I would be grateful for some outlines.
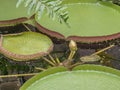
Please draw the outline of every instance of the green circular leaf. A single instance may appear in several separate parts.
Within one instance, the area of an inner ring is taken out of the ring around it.
[[[42,34],[34,32],[23,32],[23,33],[16,35],[6,35],[2,37],[2,47],[0,48],[0,52],[4,54],[6,56],[13,59],[17,59],[19,62],[20,58],[22,60],[26,59],[25,60],[29,59],[27,60],[31,59],[38,58],[47,54],[52,50],[53,46],[52,41],[46,36]]]
[[[59,69],[58,72],[48,75],[44,75],[44,77],[40,78],[39,77],[44,74],[41,74],[37,75],[30,80],[25,83],[26,84],[22,86],[20,90],[119,90],[120,86],[120,71],[110,68],[104,66],[94,65],[82,65],[77,67],[72,71],[65,71],[59,72]],[[45,71],[47,74],[47,72],[50,73],[50,70],[49,71]],[[52,73],[52,70],[51,71]]]
[[[44,32],[48,34],[50,34],[50,33],[46,31],[46,32],[43,30],[50,30],[52,33],[52,31],[57,32],[61,34],[66,37],[73,36],[81,36],[85,37],[92,36],[102,36],[111,35],[119,32],[120,24],[119,26],[120,20],[120,7],[116,5],[109,2],[92,2],[88,1],[90,2],[83,2],[84,1],[77,3],[70,3],[66,4],[69,15],[68,24],[69,22],[70,27],[68,27],[64,24],[60,24],[56,18],[54,21],[50,19],[47,15],[43,15],[41,19],[42,20],[40,20],[36,18],[37,23],[41,25],[42,27],[43,28],[38,28],[43,32]],[[55,36],[56,38],[56,35],[52,35]]]

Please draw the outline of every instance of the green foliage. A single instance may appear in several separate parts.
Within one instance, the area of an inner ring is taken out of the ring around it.
[[[68,13],[66,10],[65,12],[66,6],[61,4],[62,2],[62,0],[18,0],[17,4],[16,5],[17,8],[21,3],[25,2],[24,3],[25,5],[23,6],[28,7],[28,14],[30,14],[32,12],[37,14],[39,19],[40,19],[42,15],[44,12],[45,11],[47,11],[47,15],[54,20],[56,16],[58,20],[60,23],[64,23],[63,22],[67,24],[68,17],[69,19]]]

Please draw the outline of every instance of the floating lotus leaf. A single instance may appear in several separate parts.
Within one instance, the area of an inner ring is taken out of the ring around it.
[[[6,0],[1,0],[0,3],[0,26],[8,25],[13,24],[20,23],[25,21],[31,16],[27,14],[27,8],[23,6],[25,5],[23,4],[19,6],[21,7],[16,8],[16,4],[18,0],[10,0],[12,1]]]
[[[111,3],[112,2],[103,2],[99,1],[99,2],[96,0],[96,3],[95,0],[75,0],[75,3],[71,1],[70,2],[65,0],[64,0],[68,8],[66,9],[69,13],[69,17],[68,22],[70,27],[68,27],[64,24],[60,24],[56,18],[54,21],[50,19],[47,15],[43,15],[41,19],[42,20],[38,20],[36,15],[36,25],[40,31],[45,33],[53,37],[57,37],[58,39],[62,39],[71,40],[71,39],[81,43],[96,43],[105,41],[112,40],[120,38],[120,24],[119,26],[120,20],[120,7],[116,5]]]
[[[20,89],[21,90],[119,90],[120,86],[120,71],[116,70],[115,69],[103,66],[95,65],[83,65],[75,67],[73,71],[66,71],[64,68],[60,67],[54,68],[52,69],[48,69],[48,70],[41,73],[35,76],[26,82]]]
[[[51,40],[46,36],[42,34],[34,32],[23,32],[23,33],[15,35],[6,35],[1,36],[1,38],[0,53],[1,53],[8,57],[9,58],[10,58],[17,61],[22,61],[34,59],[39,58],[43,56],[48,54],[51,50],[52,52],[53,46],[53,44]]]

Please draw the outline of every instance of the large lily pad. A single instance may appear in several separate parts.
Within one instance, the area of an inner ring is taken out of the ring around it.
[[[23,33],[15,35],[6,35],[1,36],[1,43],[0,52],[9,58],[13,59],[14,60],[21,61],[34,59],[39,58],[43,56],[48,54],[51,50],[52,52],[53,46],[53,44],[51,40],[46,36],[42,34],[34,32],[23,32]]]
[[[20,23],[25,21],[32,15],[28,15],[27,12],[27,8],[25,8],[23,4],[21,5],[19,6],[21,7],[16,8],[16,4],[18,0],[10,0],[12,1],[6,0],[1,0],[0,3],[0,26],[8,25],[13,24]]]
[[[87,43],[93,43],[105,41],[119,38],[120,36],[120,29],[119,31],[120,25],[119,26],[120,20],[120,7],[116,5],[111,3],[112,2],[98,2],[94,0],[84,0],[86,1],[80,0],[76,0],[75,3],[70,1],[70,3],[65,0],[67,4],[65,5],[68,7],[67,9],[69,13],[69,18],[68,22],[70,26],[71,27],[67,27],[65,24],[61,24],[55,19],[54,21],[50,19],[47,15],[43,15],[43,16],[40,21],[38,20],[36,15],[36,24],[38,28],[40,31],[45,33],[53,37],[57,37],[59,39],[65,39],[70,40],[72,39],[78,42]]]
[[[20,90],[119,90],[120,86],[120,71],[107,67],[103,66],[95,65],[82,65],[77,67],[72,71],[65,71],[65,69],[61,68],[60,70],[60,67],[58,68],[51,69],[51,74],[48,73],[50,73],[50,69],[47,71],[41,73],[37,75],[29,80],[22,86]],[[54,74],[53,72],[54,70]]]

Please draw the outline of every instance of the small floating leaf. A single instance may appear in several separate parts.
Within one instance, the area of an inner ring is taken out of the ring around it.
[[[46,55],[52,51],[53,47],[52,41],[46,36],[42,34],[34,32],[23,32],[22,34],[16,35],[10,35],[2,36],[1,39],[1,43],[0,52],[9,58],[10,58],[17,61],[23,61],[27,60],[36,59]]]

